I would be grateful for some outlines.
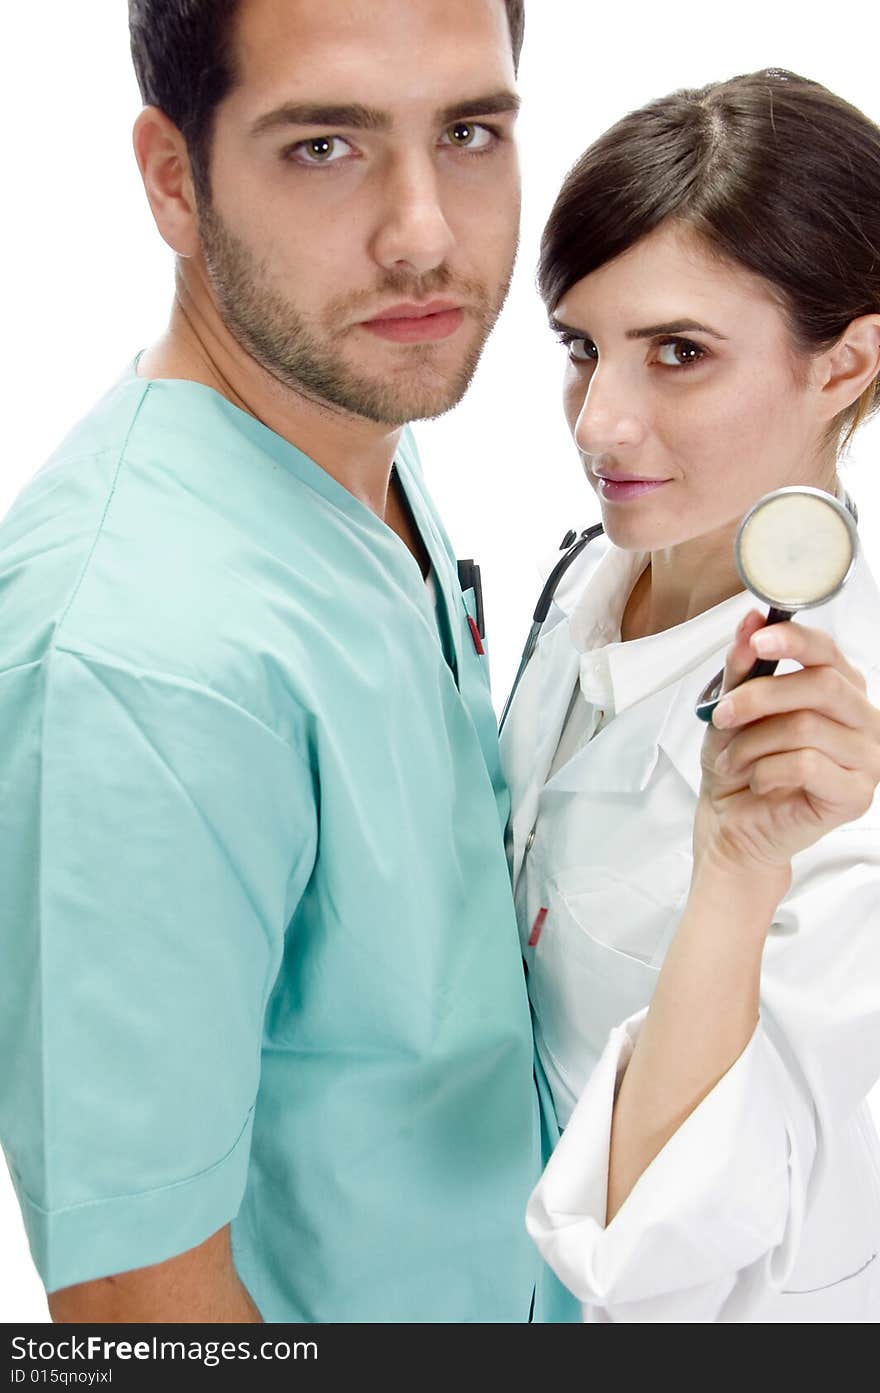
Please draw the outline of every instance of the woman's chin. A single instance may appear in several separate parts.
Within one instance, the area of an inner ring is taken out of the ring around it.
[[[633,551],[655,551],[674,544],[666,532],[632,518],[621,518],[619,510],[602,509],[602,519],[606,537],[619,549]]]

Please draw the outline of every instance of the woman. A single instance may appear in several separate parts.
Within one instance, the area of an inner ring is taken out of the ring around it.
[[[512,797],[513,868],[538,1051],[563,1135],[529,1205],[528,1226],[551,1266],[582,1302],[587,1320],[704,1321],[868,1320],[880,1316],[880,1152],[864,1099],[880,1073],[880,803],[873,798],[880,760],[880,595],[863,561],[840,596],[797,622],[766,628],[735,572],[732,544],[741,515],[765,491],[797,483],[837,492],[840,448],[880,400],[880,130],[816,83],[773,70],[665,98],[625,118],[588,151],[567,179],[545,231],[539,284],[566,351],[565,409],[607,532],[572,570],[516,694],[502,740]],[[788,659],[784,673],[732,689],[706,735],[692,708],[735,632],[726,667],[730,689],[759,656]]]

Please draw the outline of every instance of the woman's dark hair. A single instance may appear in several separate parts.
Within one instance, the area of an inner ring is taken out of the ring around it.
[[[215,109],[231,91],[236,81],[234,54],[234,29],[240,0],[129,0],[129,22],[132,56],[141,94],[145,104],[157,106],[176,124],[186,141],[198,194],[207,202],[210,197],[209,163]],[[518,65],[524,34],[524,0],[505,0],[515,61]]]
[[[566,178],[543,234],[539,272],[539,290],[550,312],[575,283],[618,256],[670,218],[688,225],[718,254],[762,277],[774,290],[787,317],[796,348],[807,355],[831,347],[855,317],[880,311],[880,130],[865,115],[817,83],[782,70],[771,69],[696,89],[678,91],[625,116],[587,150]],[[880,407],[880,379],[834,424],[845,444],[860,423]]]

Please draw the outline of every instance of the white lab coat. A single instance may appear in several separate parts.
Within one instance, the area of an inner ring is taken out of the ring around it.
[[[587,1321],[866,1321],[880,1319],[880,1152],[865,1097],[880,1074],[880,798],[868,813],[795,858],[793,886],[777,913],[764,954],[759,1025],[743,1054],[654,1159],[608,1228],[604,1228],[610,1124],[616,1087],[631,1054],[690,883],[692,823],[699,789],[703,727],[692,714],[695,697],[722,662],[736,623],[755,602],[744,593],[668,633],[620,645],[619,614],[644,558],[628,556],[601,540],[589,548],[567,581],[522,681],[506,725],[501,747],[512,796],[512,867],[540,1059],[564,1132],[529,1203],[527,1226],[547,1261],[580,1300]],[[880,703],[880,594],[863,560],[843,593],[800,619],[829,629],[847,658],[865,673],[873,702]],[[586,738],[560,765],[557,749],[570,704]]]

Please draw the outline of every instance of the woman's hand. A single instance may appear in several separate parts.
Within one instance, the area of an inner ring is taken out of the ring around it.
[[[725,697],[716,709],[702,748],[703,779],[694,832],[695,867],[710,864],[772,877],[790,875],[790,859],[836,827],[860,817],[870,806],[880,775],[880,712],[868,701],[863,676],[850,666],[826,632],[788,621],[765,627],[763,616],[753,610],[740,624],[725,667]],[[802,665],[802,671],[755,679],[736,687],[757,658],[793,659]]]

